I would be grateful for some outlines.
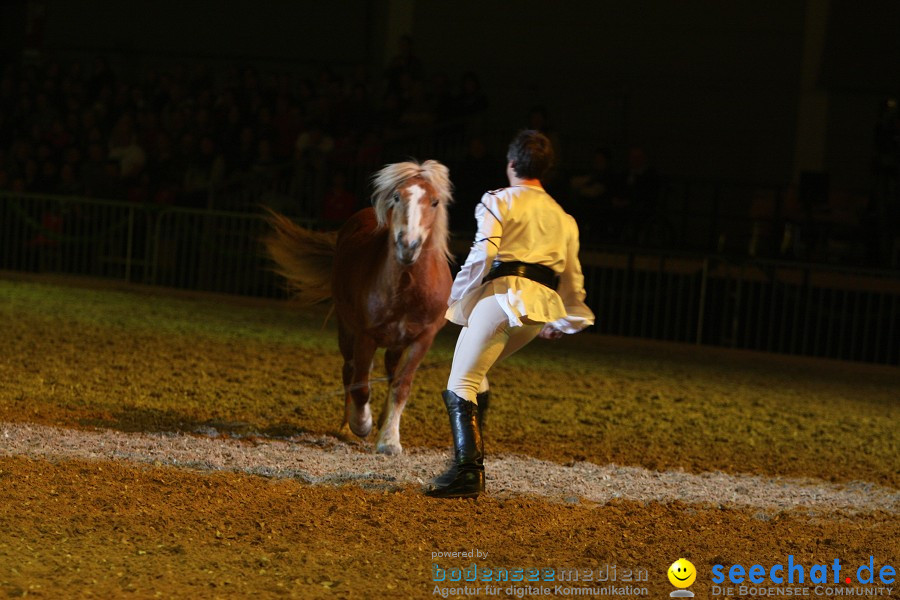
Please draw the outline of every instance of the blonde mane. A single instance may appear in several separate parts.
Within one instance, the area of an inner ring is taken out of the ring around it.
[[[452,185],[450,181],[448,168],[440,162],[433,160],[427,160],[420,164],[416,161],[388,164],[372,176],[372,183],[374,188],[372,200],[379,228],[387,226],[390,200],[394,190],[408,180],[419,176],[431,186],[439,203],[438,210],[431,232],[428,238],[433,246],[451,261],[453,258],[448,247],[449,228],[448,219],[448,206],[452,201]]]

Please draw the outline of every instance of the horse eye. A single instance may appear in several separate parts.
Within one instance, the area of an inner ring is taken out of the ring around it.
[[[399,202],[400,198],[400,197],[398,193],[395,193],[392,198],[392,202],[396,203]]]
[[[433,207],[437,207],[439,203],[440,202],[436,199],[433,199],[431,205]]]

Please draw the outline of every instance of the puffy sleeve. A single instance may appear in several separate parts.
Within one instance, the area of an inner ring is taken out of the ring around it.
[[[585,303],[586,293],[584,287],[584,279],[579,259],[579,236],[576,222],[570,216],[571,234],[567,242],[566,263],[564,271],[561,275],[557,292],[560,296],[566,309],[567,316],[550,323],[554,328],[568,334],[574,334],[595,323],[595,315]]]
[[[487,192],[475,209],[475,216],[477,224],[477,233],[466,260],[454,280],[448,302],[450,306],[457,302],[473,290],[479,287],[484,276],[486,276],[498,251],[501,239],[503,211],[498,197]]]

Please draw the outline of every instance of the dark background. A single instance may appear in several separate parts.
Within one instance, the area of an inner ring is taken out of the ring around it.
[[[469,70],[476,71],[491,102],[489,121],[498,128],[515,128],[533,104],[545,104],[563,142],[563,157],[571,163],[586,162],[593,146],[643,146],[661,172],[688,177],[710,177],[782,185],[795,176],[804,60],[804,36],[822,28],[825,37],[810,50],[819,56],[813,91],[826,96],[827,114],[818,124],[824,127],[824,163],[833,186],[863,191],[871,185],[872,138],[880,101],[900,86],[900,3],[889,0],[740,1],[630,2],[577,1],[564,2],[480,0],[476,2],[335,0],[327,2],[296,1],[146,0],[24,1],[5,1],[0,8],[0,42],[8,60],[30,44],[59,59],[107,56],[117,71],[200,61],[214,68],[237,62],[268,68],[315,72],[323,63],[345,71],[362,64],[372,74],[380,74],[395,50],[399,33],[410,33],[427,74],[447,73],[452,79]],[[25,25],[28,9],[45,11],[42,34],[26,42]]]

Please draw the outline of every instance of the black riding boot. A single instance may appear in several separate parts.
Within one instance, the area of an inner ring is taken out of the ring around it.
[[[483,445],[478,421],[476,404],[458,396],[450,390],[445,390],[442,395],[448,414],[454,442],[455,464],[450,469],[456,471],[448,482],[437,485],[426,492],[427,496],[442,498],[475,497],[484,491]],[[440,479],[450,474],[448,471]]]
[[[477,394],[477,406],[476,417],[478,425],[478,429],[482,434],[483,439],[484,426],[486,414],[489,407],[491,391],[488,390]],[[456,479],[458,471],[457,465],[455,459],[451,459],[449,466],[444,472],[432,480],[432,485],[436,487],[442,487],[447,485]]]
[[[478,393],[476,397],[477,401],[477,418],[479,431],[483,434],[486,415],[490,402],[490,398],[491,392],[488,390],[484,392]]]

